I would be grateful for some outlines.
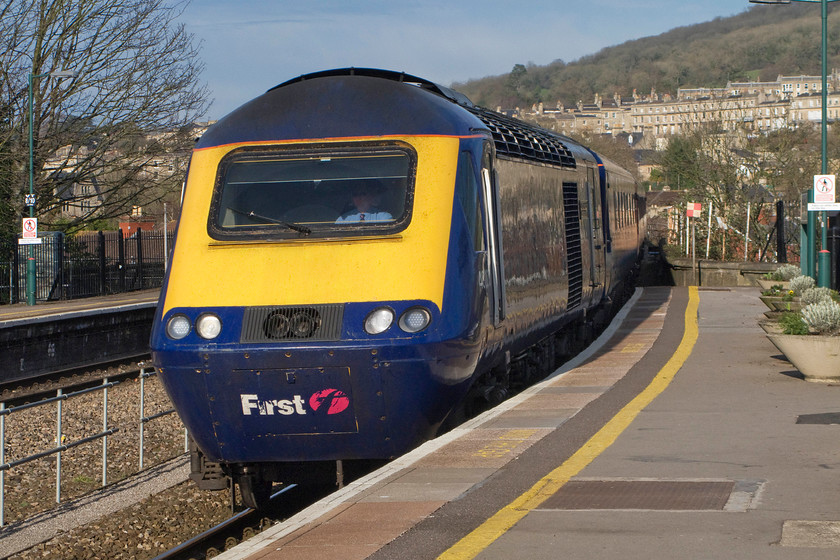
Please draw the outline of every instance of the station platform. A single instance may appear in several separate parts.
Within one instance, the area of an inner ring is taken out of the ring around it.
[[[342,489],[295,516],[216,557],[220,560],[290,560],[314,558],[371,559],[552,559],[556,558],[641,559],[705,558],[820,559],[840,556],[840,385],[807,383],[774,347],[757,324],[765,310],[757,288],[708,289],[659,287],[639,289],[602,337],[582,355],[533,388]]]
[[[160,290],[153,289],[106,296],[51,302],[40,302],[32,306],[18,304],[0,306],[0,385],[24,382],[47,374],[132,359],[148,355],[150,333]]]
[[[81,315],[105,312],[112,312],[131,309],[155,307],[160,293],[160,289],[150,289],[111,295],[77,299],[42,302],[38,302],[34,305],[18,304],[0,306],[0,328],[11,326],[19,323],[36,321],[40,322],[73,317]]]

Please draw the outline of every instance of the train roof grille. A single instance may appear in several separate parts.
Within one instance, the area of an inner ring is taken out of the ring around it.
[[[480,119],[491,132],[498,155],[513,157],[570,168],[576,168],[576,160],[565,143],[571,140],[541,128],[474,105],[467,96],[428,80],[407,73],[371,68],[363,68],[349,67],[305,74],[280,84],[273,89],[281,88],[293,84],[315,79],[342,76],[363,76],[384,79],[409,84],[439,95],[462,107]]]
[[[520,158],[572,168],[576,168],[576,161],[569,148],[565,145],[563,137],[554,134],[548,131],[485,109],[474,107],[465,107],[482,121],[489,129],[494,139],[497,154]]]

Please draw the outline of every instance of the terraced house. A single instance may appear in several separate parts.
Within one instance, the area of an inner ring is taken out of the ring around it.
[[[804,123],[819,123],[821,119],[822,78],[818,76],[779,76],[775,82],[731,82],[722,88],[680,88],[676,96],[651,91],[650,95],[643,96],[634,91],[632,97],[615,96],[607,100],[596,94],[593,104],[578,103],[575,107],[566,107],[559,103],[555,108],[547,108],[542,104],[533,106],[530,110],[519,112],[522,118],[534,120],[563,134],[578,134],[587,131],[598,134],[631,134],[652,138],[664,137],[684,133],[687,129],[703,124],[716,124],[726,131],[733,131],[738,128],[759,132],[763,132],[798,126]],[[828,122],[840,119],[840,74],[834,69],[828,80]]]

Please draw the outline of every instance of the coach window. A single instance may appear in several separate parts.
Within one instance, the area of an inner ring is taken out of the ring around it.
[[[237,150],[225,157],[220,164],[208,224],[208,231],[212,238],[223,240],[260,240],[365,236],[397,233],[407,227],[411,216],[416,160],[415,151],[409,146],[401,143],[385,144],[325,145],[312,149],[257,148]]]

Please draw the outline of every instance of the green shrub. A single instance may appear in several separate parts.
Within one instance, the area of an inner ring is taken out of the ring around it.
[[[825,301],[808,305],[802,309],[801,314],[804,321],[810,329],[818,334],[837,334],[840,330],[840,304],[833,301]]]
[[[766,296],[780,297],[787,294],[788,290],[784,289],[781,285],[774,285],[769,289],[761,291],[761,295]]]
[[[803,319],[799,314],[791,312],[786,312],[781,315],[778,321],[782,328],[784,334],[801,335],[806,335],[810,333],[807,325]]]

